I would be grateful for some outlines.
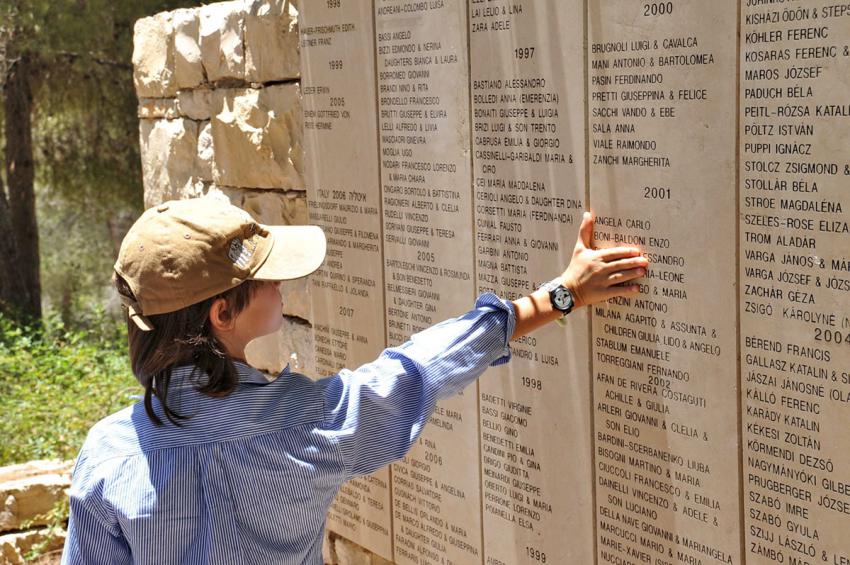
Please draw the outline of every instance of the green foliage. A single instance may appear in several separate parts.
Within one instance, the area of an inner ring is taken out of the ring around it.
[[[87,330],[70,330],[55,316],[48,316],[42,327],[37,329],[22,327],[0,315],[0,411],[4,416],[0,421],[0,466],[43,458],[72,458],[76,456],[90,426],[105,416],[134,402],[133,396],[142,392],[131,373],[126,348],[126,327],[101,311],[94,310],[84,320]]]
[[[37,186],[41,269],[41,283],[44,311],[56,312],[68,327],[77,327],[91,309],[103,304],[107,300],[111,289],[110,278],[114,262],[118,235],[110,233],[108,225],[109,219],[96,211],[87,211],[71,204],[61,196]],[[126,224],[137,216],[133,213],[128,213]],[[115,217],[123,217],[116,213]]]

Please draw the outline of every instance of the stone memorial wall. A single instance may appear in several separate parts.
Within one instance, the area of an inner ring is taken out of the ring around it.
[[[347,3],[336,9],[320,3],[301,15],[302,90],[305,119],[306,172],[311,223],[322,226],[328,241],[327,260],[310,279],[313,298],[312,320],[314,332],[317,374],[329,375],[345,367],[354,368],[375,358],[375,353],[385,347],[383,251],[379,187],[378,126],[375,102],[377,89],[374,81],[362,81],[362,74],[374,74],[374,36],[371,5],[367,3]],[[375,552],[388,557],[392,555],[389,470],[383,469],[368,477],[353,480],[341,490],[328,517],[329,527]]]
[[[516,299],[557,275],[569,260],[583,210],[594,209],[596,246],[638,245],[652,262],[638,294],[573,313],[566,328],[551,326],[512,344],[512,363],[493,369],[458,396],[441,403],[409,454],[398,463],[345,485],[329,513],[328,563],[502,564],[850,563],[850,290],[850,149],[850,4],[821,0],[657,1],[599,0],[328,0],[298,3],[245,0],[159,14],[137,23],[135,61],[147,206],[166,198],[213,193],[229,198],[267,222],[320,224],[328,234],[328,259],[314,277],[286,287],[287,323],[282,334],[253,345],[252,361],[271,372],[290,362],[314,377],[357,366],[427,326],[467,310],[482,291]]]

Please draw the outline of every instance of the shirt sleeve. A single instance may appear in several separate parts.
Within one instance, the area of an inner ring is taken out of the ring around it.
[[[346,472],[351,476],[368,474],[404,456],[418,437],[433,411],[437,401],[457,393],[480,376],[488,366],[506,363],[512,355],[508,344],[516,323],[512,304],[489,293],[479,297],[473,310],[457,318],[447,320],[414,335],[404,344],[384,350],[378,359],[353,371],[347,370],[318,382],[323,389],[325,408],[325,426],[338,440],[345,463]]]
[[[67,534],[61,561],[61,565],[104,565],[132,563],[131,551],[117,524],[110,526],[106,519],[90,498],[89,489],[77,478],[82,475],[82,467],[83,455],[81,454],[76,467],[70,491],[70,513]]]

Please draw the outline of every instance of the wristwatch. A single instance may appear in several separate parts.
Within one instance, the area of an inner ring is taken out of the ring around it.
[[[560,325],[565,325],[564,317],[572,311],[574,304],[574,299],[570,290],[563,285],[561,279],[558,278],[544,284],[539,288],[548,292],[551,304],[553,308],[564,314],[557,320]]]

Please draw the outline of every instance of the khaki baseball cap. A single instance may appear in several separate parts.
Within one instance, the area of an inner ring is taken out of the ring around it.
[[[316,270],[324,260],[326,245],[325,235],[318,226],[271,226],[258,223],[247,212],[219,198],[207,197],[170,201],[146,210],[131,228],[123,240],[114,272],[126,280],[136,299],[121,296],[131,317],[140,329],[148,332],[154,328],[146,316],[176,311],[217,295],[248,280],[282,281],[304,277]]]

